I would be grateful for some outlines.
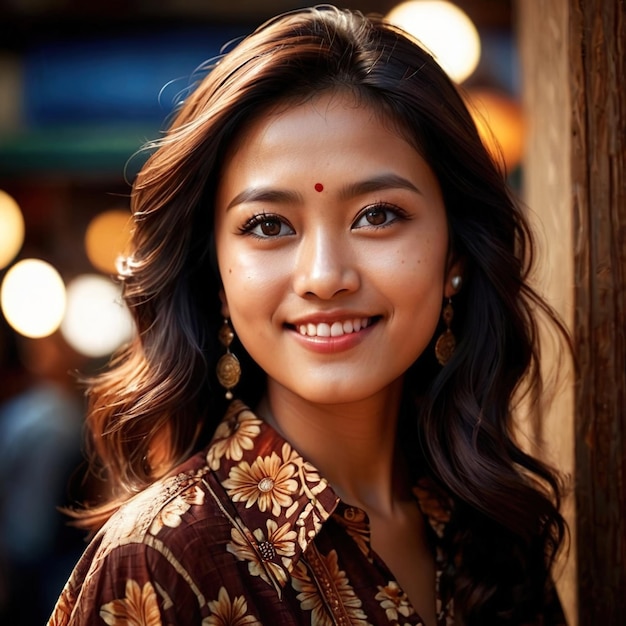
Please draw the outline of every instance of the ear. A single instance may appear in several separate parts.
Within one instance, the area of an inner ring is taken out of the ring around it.
[[[449,260],[446,275],[444,289],[444,294],[445,298],[450,298],[459,292],[462,287],[462,282],[465,277],[464,266],[464,260],[454,255]]]
[[[221,313],[224,318],[230,318],[229,309],[225,292],[222,287],[219,291],[219,296],[221,303]]]

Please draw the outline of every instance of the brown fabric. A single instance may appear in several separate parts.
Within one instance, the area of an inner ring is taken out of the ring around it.
[[[159,481],[124,505],[107,523],[90,544],[68,582],[49,621],[49,626],[125,625],[152,626],[354,625],[419,625],[421,620],[385,565],[370,548],[368,518],[363,511],[341,502],[326,481],[282,438],[241,403],[234,401],[207,449],[188,460],[171,476]],[[423,487],[415,491],[433,530],[433,544],[441,533],[447,516]],[[453,624],[452,602],[444,603],[437,597],[438,626]],[[443,553],[437,548],[437,582],[444,564]]]

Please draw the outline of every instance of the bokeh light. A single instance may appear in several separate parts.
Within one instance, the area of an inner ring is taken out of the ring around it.
[[[24,240],[24,220],[19,205],[9,194],[0,189],[0,269],[5,267],[10,263],[20,250]]]
[[[109,355],[132,337],[133,325],[130,313],[121,300],[121,288],[110,279],[100,275],[84,274],[73,279],[67,286],[67,307],[65,316],[61,325],[61,332],[68,344],[78,352],[89,357],[101,357]]]
[[[461,83],[472,74],[479,62],[481,50],[480,38],[477,30],[470,18],[458,7],[452,3],[444,0],[411,0],[395,6],[386,16],[386,20],[414,36],[430,51],[441,66],[455,82]]]
[[[13,329],[24,336],[35,338],[48,336],[58,329],[65,311],[66,299],[65,285],[57,270],[48,263],[38,259],[25,259],[12,266],[5,276],[0,289],[0,303],[4,316]]]
[[[116,260],[125,250],[130,238],[131,230],[131,216],[129,211],[121,209],[112,209],[99,214],[89,223],[85,236],[85,245],[86,253],[90,261],[95,268],[107,274],[117,274]]]
[[[519,165],[522,159],[525,145],[525,122],[521,104],[508,94],[502,93],[494,89],[480,88],[474,88],[467,91],[467,104],[477,126],[483,142],[496,161],[500,162],[504,161],[507,171],[511,172]]]

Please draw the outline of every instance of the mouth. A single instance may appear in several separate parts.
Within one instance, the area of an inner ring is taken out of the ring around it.
[[[379,321],[380,316],[368,317],[348,319],[340,321],[290,325],[291,328],[295,330],[301,335],[311,337],[321,337],[325,338],[332,337],[339,337],[358,332],[373,325]]]

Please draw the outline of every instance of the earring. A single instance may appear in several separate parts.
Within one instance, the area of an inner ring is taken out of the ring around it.
[[[456,340],[454,335],[451,330],[450,326],[454,315],[451,298],[449,298],[447,303],[442,310],[442,318],[446,326],[446,330],[440,335],[435,345],[435,355],[439,363],[443,366],[449,361],[456,347]]]
[[[456,347],[456,339],[450,328],[454,313],[451,298],[448,298],[448,302],[444,307],[442,311],[442,318],[446,326],[446,330],[439,337],[435,345],[435,355],[439,363],[443,366],[449,361]],[[462,284],[463,280],[461,275],[456,275],[451,278],[451,285],[455,292],[459,290]]]
[[[226,390],[225,397],[230,401],[233,397],[232,390],[239,382],[241,375],[241,367],[238,359],[230,350],[230,346],[235,336],[234,332],[229,323],[228,319],[224,319],[224,322],[218,334],[219,342],[226,348],[226,352],[219,360],[216,367],[216,374],[219,382]]]

